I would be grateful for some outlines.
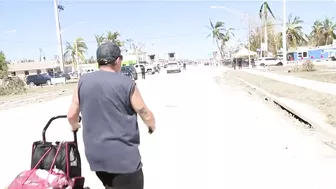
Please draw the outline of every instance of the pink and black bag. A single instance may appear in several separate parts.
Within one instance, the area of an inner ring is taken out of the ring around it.
[[[18,175],[16,178],[8,188],[9,189],[29,189],[60,188],[64,188],[83,189],[85,179],[81,175],[81,160],[78,148],[77,141],[77,131],[73,132],[74,139],[73,141],[63,142],[55,142],[55,144],[46,141],[46,131],[52,122],[57,119],[62,118],[66,118],[66,115],[59,116],[53,117],[48,121],[42,132],[42,141],[38,141],[34,142],[32,147],[31,170],[25,171]],[[38,175],[42,175],[48,174],[46,178],[42,178]]]

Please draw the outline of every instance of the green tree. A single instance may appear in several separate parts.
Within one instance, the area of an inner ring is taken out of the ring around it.
[[[0,78],[3,78],[8,76],[7,70],[8,72],[8,66],[6,61],[6,57],[4,53],[1,51],[0,52]]]
[[[293,16],[291,13],[288,18],[287,27],[286,36],[287,34],[287,42],[289,46],[289,47],[293,47],[296,48],[298,44],[301,44],[308,41],[306,34],[304,34],[302,25],[303,23],[303,21],[297,16],[293,17]]]
[[[314,23],[313,27],[312,25],[312,30],[310,34],[311,41],[314,46],[318,46],[323,45],[325,40],[324,37],[324,31],[322,22],[320,20],[316,20]]]
[[[123,42],[119,39],[120,35],[120,33],[118,32],[114,32],[108,31],[107,34],[106,38],[108,41],[112,41],[113,42],[120,47],[123,46]]]
[[[224,55],[222,50],[221,47],[222,45],[220,44],[225,37],[226,30],[225,29],[225,23],[221,21],[217,21],[216,24],[212,24],[214,23],[209,19],[210,25],[211,26],[207,28],[209,28],[211,33],[207,36],[207,38],[212,37],[213,39],[216,43],[218,50],[219,51],[222,58],[223,59],[224,59]]]
[[[79,59],[81,59],[84,63],[85,61],[85,54],[88,49],[88,48],[83,38],[79,37],[80,38],[77,38],[73,44],[67,42],[65,55],[71,57],[74,68],[76,68],[76,66],[75,66],[77,55]]]
[[[5,54],[1,51],[0,52],[0,71],[3,72],[7,72],[8,70],[7,61],[6,63],[6,58]]]
[[[106,40],[106,39],[104,35],[105,34],[100,34],[102,35],[95,35],[95,39],[98,47],[99,46]]]
[[[228,28],[230,29],[225,29],[225,32],[221,39],[220,38],[221,44],[221,49],[224,55],[224,51],[226,47],[227,42],[229,42],[232,38],[233,37],[235,36],[233,32],[234,30],[234,28]]]
[[[268,31],[267,29],[268,35],[268,51],[275,55],[277,54],[277,50],[281,48],[282,46],[282,42],[281,33],[277,32],[275,32],[274,27],[271,23],[268,23]],[[261,28],[257,27],[250,32],[250,50],[256,52],[260,48],[261,44],[261,36],[262,38],[261,32]]]
[[[333,39],[336,39],[336,35],[335,32],[336,28],[336,24],[334,23],[333,19],[329,18],[326,17],[322,24],[323,26],[323,32],[325,41],[325,45],[332,44]]]

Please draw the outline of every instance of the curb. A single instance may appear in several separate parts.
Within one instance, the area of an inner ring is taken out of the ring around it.
[[[264,90],[252,84],[251,84],[244,80],[240,78],[237,79],[242,82],[252,88],[265,95],[267,100],[271,101],[276,104],[280,106],[290,112],[294,115],[298,117],[304,121],[308,123],[313,127],[315,131],[317,131],[330,138],[334,140],[336,137],[336,131],[333,131],[330,129],[334,127],[325,123],[322,124],[307,116],[300,112],[295,110],[293,106],[290,106],[287,102],[286,104],[283,100],[276,96],[271,94]],[[329,129],[326,128],[331,128]]]

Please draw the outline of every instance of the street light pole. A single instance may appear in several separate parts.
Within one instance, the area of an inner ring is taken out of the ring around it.
[[[56,27],[56,31],[58,42],[59,52],[60,64],[60,68],[63,73],[64,69],[64,58],[62,45],[61,30],[59,18],[58,1],[59,0],[54,0],[54,4],[55,18]]]
[[[286,0],[283,0],[283,26],[282,30],[283,29],[282,33],[283,53],[283,65],[287,65],[287,45],[286,47],[287,42],[286,39],[287,41],[287,36],[286,31],[287,33],[286,18]]]
[[[79,69],[79,61],[78,48],[78,44],[76,39],[75,41],[76,55],[76,59],[77,69]]]
[[[76,62],[78,74],[78,77],[82,76],[81,75],[81,69],[79,65],[80,65],[79,62],[78,46],[78,42],[79,41],[75,40],[76,54]]]
[[[248,26],[247,38],[248,40],[248,50],[249,64],[248,64],[250,69],[251,68],[252,68],[251,62],[251,58],[250,53],[251,55],[250,51],[251,53],[250,48],[250,32],[251,28],[249,18],[249,14],[246,14]]]

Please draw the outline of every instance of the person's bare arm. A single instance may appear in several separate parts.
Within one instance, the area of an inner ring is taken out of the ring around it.
[[[133,94],[131,96],[131,103],[133,108],[139,115],[147,126],[153,131],[155,130],[155,118],[153,114],[146,105],[141,95],[139,90],[138,89],[135,85]]]
[[[69,122],[71,126],[73,131],[77,130],[80,126],[79,121],[79,116],[80,110],[79,105],[78,90],[78,86],[77,86],[73,94],[73,95],[70,107],[67,115],[68,121]]]

